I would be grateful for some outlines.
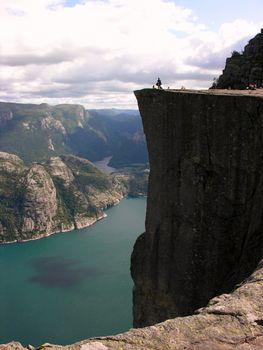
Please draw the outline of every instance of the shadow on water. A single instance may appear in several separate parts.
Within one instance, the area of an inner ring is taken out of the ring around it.
[[[98,270],[81,266],[82,262],[75,259],[71,259],[60,256],[51,256],[45,257],[31,259],[30,263],[35,271],[35,275],[29,279],[30,282],[39,284],[44,287],[69,288],[77,285],[88,279],[98,276]]]

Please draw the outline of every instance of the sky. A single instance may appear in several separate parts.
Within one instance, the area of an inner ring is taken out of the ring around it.
[[[177,88],[184,86],[188,88],[202,89],[210,87],[213,79],[220,75],[227,59],[233,50],[241,51],[248,41],[263,28],[263,0],[257,0],[135,0],[0,0],[0,101],[28,103],[48,103],[52,105],[62,103],[74,103],[81,104],[88,108],[136,108],[136,101],[132,91],[152,86],[160,76],[164,87]]]

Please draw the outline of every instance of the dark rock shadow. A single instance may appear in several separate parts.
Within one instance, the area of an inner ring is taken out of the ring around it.
[[[50,288],[51,287],[67,288],[75,286],[88,279],[93,278],[98,275],[98,271],[93,268],[89,268],[81,266],[82,262],[78,260],[66,258],[61,256],[51,256],[47,257],[36,258],[31,260],[31,265],[35,271],[35,275],[29,279],[30,282],[39,284],[42,286]]]

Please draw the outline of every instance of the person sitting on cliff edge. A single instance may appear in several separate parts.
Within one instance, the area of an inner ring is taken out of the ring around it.
[[[161,87],[162,84],[160,78],[158,77],[156,85],[158,88],[158,89],[162,89],[162,85]]]

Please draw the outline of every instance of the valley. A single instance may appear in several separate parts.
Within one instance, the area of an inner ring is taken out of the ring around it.
[[[140,118],[137,111],[123,110],[93,110],[87,111],[80,105],[66,105],[50,106],[46,104],[36,105],[29,105],[10,103],[0,103],[0,200],[0,243],[18,242],[41,238],[57,232],[64,232],[89,226],[105,216],[104,209],[116,204],[125,196],[146,196],[148,179],[147,151]],[[106,173],[98,169],[91,161],[104,165],[101,170],[107,169]]]
[[[116,109],[96,110],[85,110],[83,106],[66,104],[62,105],[52,106],[45,104],[38,105],[0,102],[0,150],[9,153],[17,155],[27,163],[46,161],[51,157],[71,154],[92,161],[98,161],[106,157],[112,157],[109,165],[113,167],[118,168],[136,163],[144,164],[148,162],[148,158],[145,137],[143,133],[141,119],[138,110],[120,110]]]

